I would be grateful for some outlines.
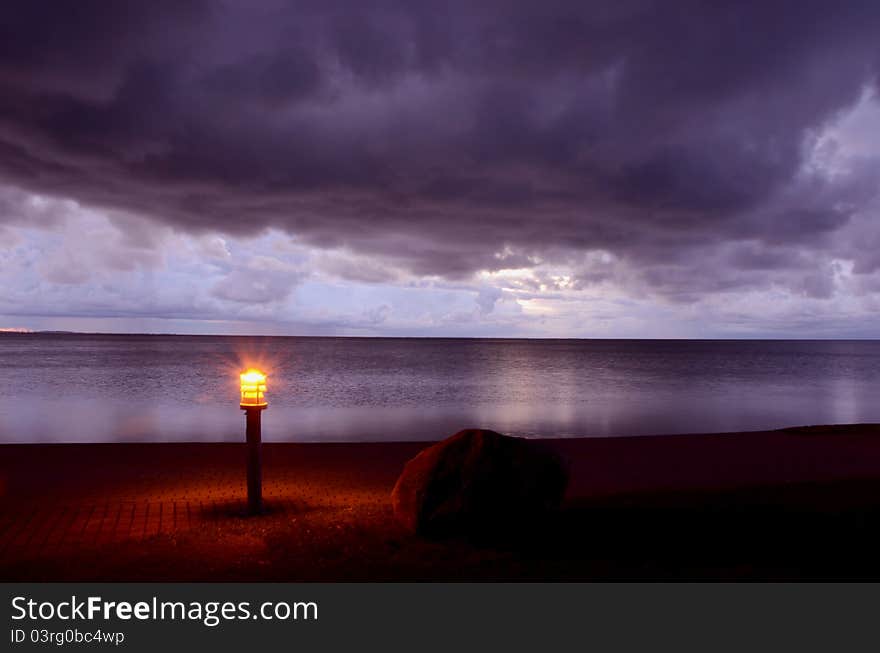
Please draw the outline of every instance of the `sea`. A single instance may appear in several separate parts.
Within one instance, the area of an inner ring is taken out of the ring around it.
[[[880,341],[732,340],[595,340],[348,338],[48,334],[0,334],[0,442],[242,441],[245,421],[239,406],[239,372],[253,366],[268,372],[268,408],[262,416],[265,441],[328,442],[437,440],[464,428],[479,427],[523,437],[596,437],[759,430],[814,424],[880,422]]]

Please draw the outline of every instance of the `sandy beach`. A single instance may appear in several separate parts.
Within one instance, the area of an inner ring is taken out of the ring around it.
[[[475,542],[462,538],[434,541],[407,535],[393,522],[389,494],[405,462],[427,445],[422,442],[350,444],[264,444],[264,492],[267,514],[245,518],[244,444],[10,444],[0,446],[0,580],[202,580],[418,580],[820,578],[878,578],[880,570],[875,553],[880,533],[880,425],[850,425],[731,434],[655,436],[548,441],[571,463],[571,480],[562,512],[540,532],[499,542]]]

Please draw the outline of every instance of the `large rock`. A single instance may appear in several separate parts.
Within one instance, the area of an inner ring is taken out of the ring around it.
[[[410,532],[429,535],[443,535],[457,533],[488,533],[528,527],[559,507],[568,482],[568,469],[560,456],[538,441],[509,437],[492,431],[472,429],[462,431],[424,450],[407,463],[392,492],[392,502],[395,516]]]

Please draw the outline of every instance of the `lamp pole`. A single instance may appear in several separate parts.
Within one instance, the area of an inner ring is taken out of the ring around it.
[[[261,420],[261,413],[268,405],[265,396],[267,389],[267,378],[265,374],[256,369],[250,369],[240,375],[241,387],[241,395],[240,408],[245,411],[246,421],[248,513],[253,515],[261,513],[263,509],[262,494]]]
[[[261,444],[261,413],[267,406],[249,406],[244,408],[246,416],[247,466],[247,478],[248,512],[252,514],[258,514],[262,512],[262,467]]]

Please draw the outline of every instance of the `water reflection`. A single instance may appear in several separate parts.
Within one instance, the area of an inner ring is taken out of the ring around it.
[[[271,371],[270,410],[263,422],[266,440],[331,441],[356,440],[430,440],[469,426],[482,426],[518,435],[566,437],[762,429],[798,424],[880,421],[880,343],[870,342],[405,340],[108,336],[0,336],[0,438],[4,441],[141,441],[145,440],[236,441],[242,438],[243,418],[238,409],[238,370],[253,362]]]

